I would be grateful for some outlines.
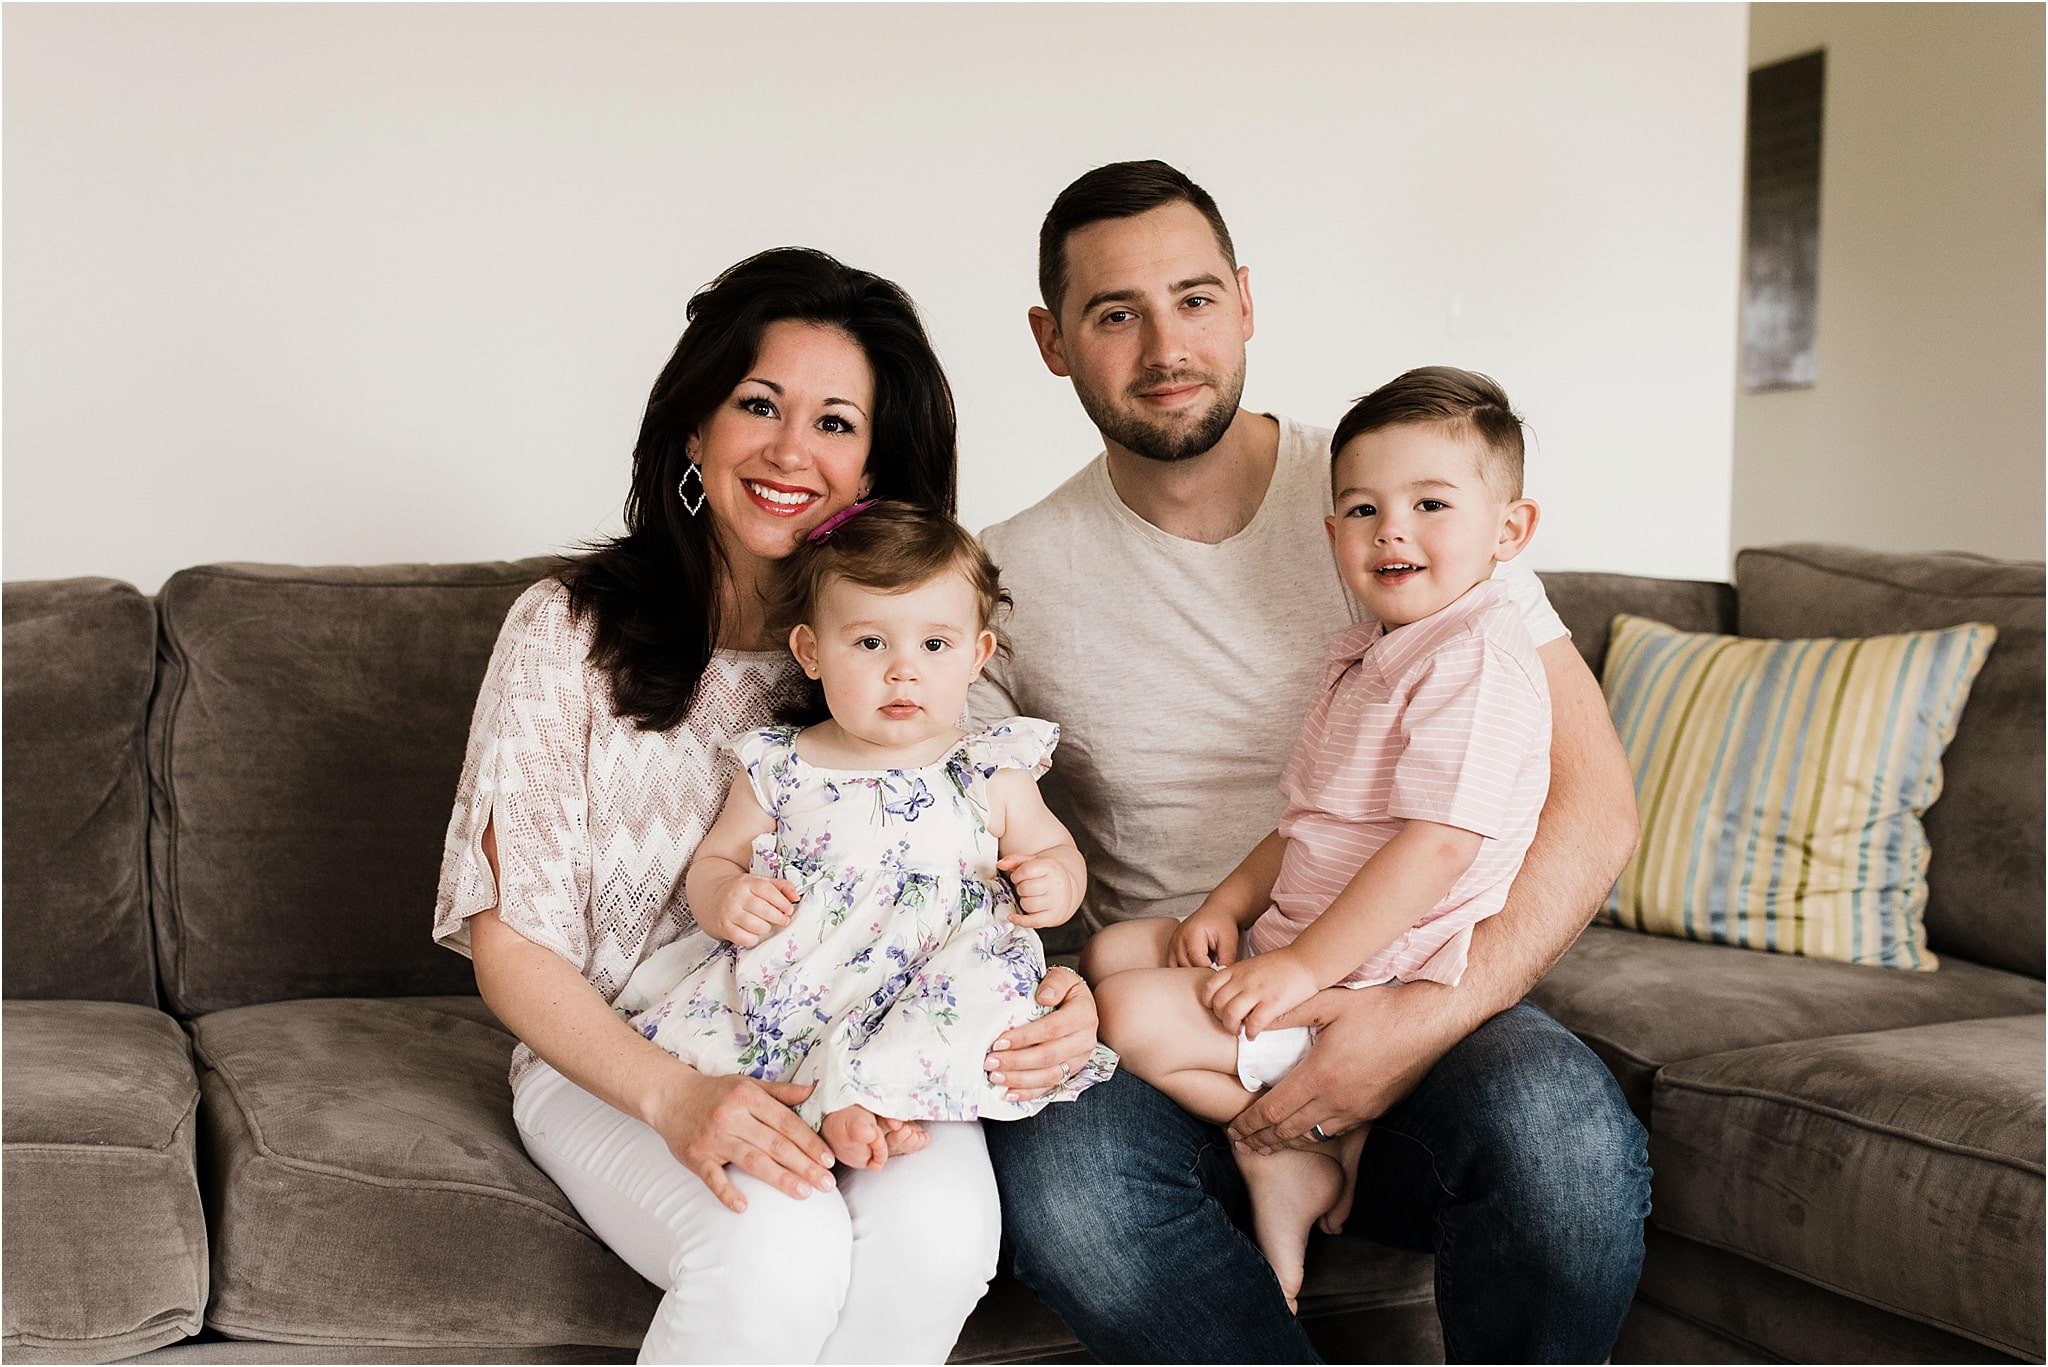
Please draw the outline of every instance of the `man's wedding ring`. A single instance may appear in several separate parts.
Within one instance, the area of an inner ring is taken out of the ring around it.
[[[1317,1143],[1328,1142],[1332,1137],[1323,1130],[1319,1122],[1311,1126],[1310,1135]]]

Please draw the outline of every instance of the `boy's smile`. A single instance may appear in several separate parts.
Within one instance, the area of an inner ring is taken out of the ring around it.
[[[1482,473],[1478,436],[1467,430],[1409,422],[1365,433],[1348,442],[1333,461],[1334,513],[1327,523],[1339,574],[1358,601],[1390,630],[1410,624],[1449,605],[1491,574],[1495,563],[1511,559],[1526,545],[1536,520],[1536,505],[1527,499],[1507,500],[1491,488]]]

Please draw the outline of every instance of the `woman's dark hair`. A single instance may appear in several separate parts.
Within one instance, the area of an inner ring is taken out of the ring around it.
[[[652,389],[634,452],[623,535],[601,544],[562,573],[574,612],[592,614],[595,631],[589,659],[608,674],[615,710],[644,730],[667,730],[682,722],[717,643],[721,616],[719,584],[727,570],[708,515],[693,518],[678,497],[688,439],[749,373],[770,324],[791,321],[839,329],[859,344],[874,375],[874,400],[867,471],[872,496],[916,503],[950,514],[955,506],[957,449],[953,394],[912,302],[896,284],[818,251],[791,247],[767,250],[732,266],[694,296],[687,307],[687,327]]]

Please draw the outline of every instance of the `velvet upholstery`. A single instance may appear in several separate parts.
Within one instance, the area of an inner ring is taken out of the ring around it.
[[[1677,580],[1593,572],[1545,572],[1540,577],[1550,602],[1572,634],[1572,640],[1596,679],[1601,676],[1613,619],[1621,612],[1650,618],[1683,631],[1734,634],[1737,614],[1734,590],[1725,583]]]
[[[551,561],[479,565],[316,568],[221,565],[179,571],[161,590],[161,680],[151,719],[153,904],[169,1007],[180,1016],[277,999],[327,995],[411,995],[473,991],[470,966],[427,935],[443,841],[479,684],[507,608],[524,588],[550,571]]]
[[[2044,800],[2044,566],[1959,554],[1887,554],[1817,544],[1745,550],[1737,558],[1740,634],[1766,637],[1867,636],[1983,621],[1999,632],[1943,762],[1945,789],[1924,819],[1933,850],[1926,924],[1933,950],[2042,977],[2044,969],[2044,920],[2042,915]]]
[[[1662,1228],[2018,1357],[2039,1360],[2043,1352],[2044,1018],[2038,1014],[1790,1041],[1667,1066],[1655,1083],[1650,1160],[1661,1175],[1655,1219]]]
[[[1969,1363],[2012,1360],[1980,1344],[1837,1293],[1745,1258],[1658,1229],[1654,1214],[1648,1230],[1643,1278],[1613,1356],[1616,1363],[1725,1362],[1870,1362]]]
[[[186,1037],[174,1021],[152,1008],[118,1002],[9,1000],[0,1027],[4,1095],[0,1095],[0,1200],[5,1200],[4,1249],[0,1249],[5,1358],[11,1362],[110,1361],[183,1338],[197,1330],[206,1301],[208,1237],[195,1163],[195,1111],[198,1093]]]
[[[0,898],[4,898],[7,952],[0,964],[0,990],[9,998],[89,998],[154,1005],[157,1000],[144,859],[148,802],[142,721],[154,677],[155,610],[151,601],[126,584],[108,578],[9,582],[0,596],[0,673],[4,673],[4,799],[5,840],[0,845]]]
[[[1946,1021],[2041,1012],[2048,1000],[2041,981],[1955,959],[1933,973],[1912,973],[1665,938],[1614,927],[1591,926],[1534,990],[1531,998],[1594,1048],[1615,1074],[1638,1117],[1650,1121],[1651,1082],[1659,1068],[1682,1060],[1817,1036],[1880,1031]]]
[[[638,1345],[658,1295],[591,1233],[562,1194],[528,1159],[513,1127],[506,1071],[514,1043],[477,997],[314,999],[238,1008],[205,1016],[193,1028],[203,1095],[205,1182],[215,1230],[209,1327],[232,1337],[308,1343],[475,1348],[483,1361],[496,1346]],[[493,1293],[478,1294],[484,1267]]]

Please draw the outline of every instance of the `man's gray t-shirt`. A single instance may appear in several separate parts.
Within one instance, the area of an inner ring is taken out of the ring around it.
[[[1259,509],[1245,529],[1215,545],[1174,537],[1145,521],[1121,502],[1101,455],[1041,502],[981,534],[1016,605],[1005,625],[1013,653],[994,660],[969,697],[969,714],[982,722],[1020,713],[1058,722],[1063,736],[1042,787],[1048,803],[1076,838],[1090,870],[1084,918],[1090,928],[1143,915],[1187,916],[1277,822],[1283,805],[1278,781],[1320,675],[1328,637],[1358,620],[1359,611],[1335,570],[1322,520],[1330,513],[1329,431],[1281,419],[1277,466]],[[1538,646],[1565,633],[1533,573],[1514,561],[1500,570]]]

